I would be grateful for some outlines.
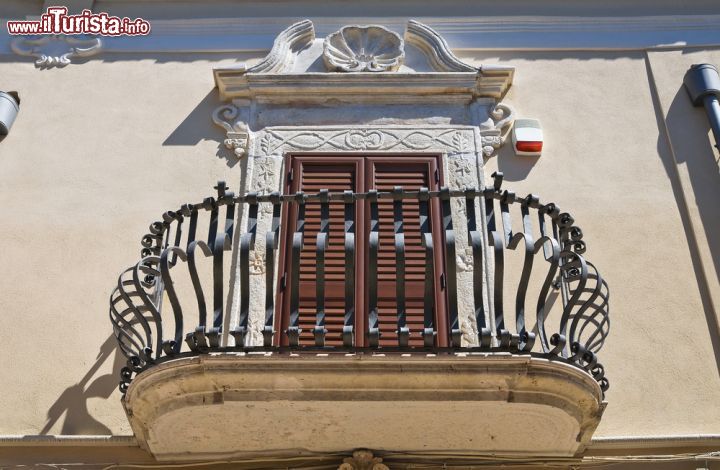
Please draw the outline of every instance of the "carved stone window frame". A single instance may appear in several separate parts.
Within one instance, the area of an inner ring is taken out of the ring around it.
[[[402,44],[405,64],[391,71],[361,72],[329,70],[319,72],[307,64],[323,64],[323,41],[315,38],[313,24],[307,20],[294,24],[278,36],[268,57],[252,68],[243,66],[213,70],[224,103],[213,112],[213,121],[227,133],[223,143],[241,162],[240,193],[284,191],[285,155],[355,153],[364,155],[381,154],[440,154],[447,186],[485,188],[484,157],[490,157],[504,142],[503,132],[513,121],[512,109],[499,101],[510,86],[515,69],[504,66],[469,66],[454,56],[443,39],[427,26],[414,21],[408,23]],[[465,344],[477,344],[477,335],[473,306],[466,302],[472,298],[472,259],[465,237],[457,237],[456,243],[461,326]],[[248,344],[261,344],[265,305],[250,305]],[[251,276],[250,287],[260,300],[264,298],[265,286],[263,276]],[[453,207],[453,223],[458,228],[466,227],[464,207]],[[257,222],[259,232],[270,228],[271,214],[260,212]],[[227,316],[232,322],[239,311],[239,295],[236,291]],[[490,257],[486,257],[482,273],[490,280]],[[238,215],[239,231],[245,231],[245,213]],[[258,267],[263,264],[262,246],[258,246]],[[484,208],[478,207],[478,213],[484,217]]]

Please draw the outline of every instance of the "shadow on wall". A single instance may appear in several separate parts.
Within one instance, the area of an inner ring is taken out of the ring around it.
[[[93,365],[79,382],[67,388],[58,398],[47,412],[47,421],[40,432],[41,436],[49,433],[50,429],[64,416],[64,421],[58,434],[69,435],[108,435],[112,434],[111,430],[92,416],[88,409],[88,400],[92,398],[99,398],[108,399],[117,388],[121,369],[125,364],[124,358],[118,351],[115,337],[111,335],[102,345]],[[112,361],[112,372],[91,380],[103,364],[108,361]]]
[[[498,171],[503,172],[505,181],[513,182],[526,180],[534,166],[538,163],[540,157],[536,156],[516,156],[513,146],[510,130],[507,133],[505,144],[498,149],[496,156],[491,158],[497,158],[497,163]],[[487,156],[484,161],[487,165],[488,158]]]
[[[711,139],[708,135],[710,129],[704,108],[694,108],[682,84],[681,76],[678,81],[680,85],[667,112],[664,124],[658,95],[651,82],[650,86],[659,131],[657,150],[672,186],[674,195],[684,228],[684,235],[687,240],[708,326],[717,366],[720,374],[720,326],[708,291],[697,242],[694,236],[689,215],[685,205],[686,196],[680,186],[678,166],[684,166],[689,176],[693,200],[688,203],[697,205],[702,225],[699,229],[704,231],[710,249],[713,266],[708,267],[720,278],[720,194],[720,171]],[[666,126],[673,146],[672,150],[665,136],[664,126]],[[648,76],[652,77],[651,65],[646,61]]]
[[[164,146],[193,146],[204,140],[212,140],[218,142],[218,149],[215,156],[226,161],[227,166],[231,168],[236,166],[240,160],[233,152],[225,147],[223,143],[225,136],[223,131],[212,122],[212,114],[215,109],[222,104],[219,99],[218,91],[216,87],[208,93],[165,140],[162,144]]]

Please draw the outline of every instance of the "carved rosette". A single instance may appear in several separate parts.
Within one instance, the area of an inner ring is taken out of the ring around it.
[[[250,144],[251,132],[246,122],[243,118],[241,109],[234,105],[228,104],[216,108],[212,116],[214,123],[226,131],[226,139],[222,142],[226,148],[233,151],[235,155],[239,158],[246,155]]]
[[[388,466],[382,463],[383,458],[375,457],[371,451],[367,450],[357,450],[353,452],[353,456],[344,459],[342,464],[338,468],[338,470],[389,470]]]
[[[338,31],[327,36],[323,44],[323,59],[329,71],[356,72],[385,72],[396,71],[401,65],[404,58],[404,41],[399,35],[381,26],[374,25],[368,26],[349,25],[342,28]]]

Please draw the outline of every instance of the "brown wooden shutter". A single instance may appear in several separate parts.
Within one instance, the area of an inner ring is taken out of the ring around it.
[[[405,292],[406,296],[406,325],[411,331],[410,346],[422,346],[422,339],[419,334],[423,330],[424,318],[424,307],[425,251],[422,246],[419,219],[419,203],[415,200],[404,200],[403,205],[403,225],[405,242],[406,276]],[[379,203],[380,241],[378,256],[378,296],[379,326],[382,333],[380,346],[397,346],[397,323],[396,278],[396,261],[394,245],[394,214],[392,201],[382,199]],[[391,191],[394,187],[399,186],[406,190],[417,190],[422,187],[431,187],[430,169],[427,163],[404,163],[395,161],[386,163],[376,162],[372,165],[372,182],[374,187],[380,191]]]
[[[436,190],[438,186],[437,175],[438,157],[386,157],[326,156],[301,156],[289,158],[288,163],[293,170],[293,182],[287,187],[288,192],[318,193],[325,188],[334,193],[345,191],[366,192],[371,189],[390,191],[398,185],[409,191],[425,187]],[[325,346],[341,346],[345,309],[344,203],[337,201],[330,204],[329,244],[325,256],[325,327],[328,331],[325,338]],[[425,250],[422,246],[419,222],[419,204],[417,200],[403,200],[406,266],[406,326],[411,330],[410,345],[420,347],[424,344],[421,335],[424,325]],[[396,267],[394,244],[394,217],[392,201],[385,199],[379,203],[380,241],[378,257],[378,305],[382,347],[398,347],[397,334]],[[299,312],[300,344],[305,347],[314,345],[313,329],[316,323],[317,308],[316,293],[317,266],[316,237],[320,227],[321,210],[318,200],[306,203],[304,241],[300,259],[299,296]],[[367,258],[369,202],[356,202],[355,211],[356,255],[355,260],[355,346],[362,347],[368,345],[366,337],[368,292],[365,287],[368,274]],[[284,331],[289,324],[290,302],[289,287],[292,283],[289,250],[297,220],[297,206],[293,206],[284,216],[284,269],[287,288],[280,291],[283,295],[280,331]],[[445,301],[439,280],[443,265],[442,250],[436,248],[435,265],[435,327],[438,333],[438,346],[446,345]],[[442,238],[437,201],[433,201],[430,208],[433,237],[440,249]],[[287,338],[282,334],[282,344],[287,344]]]
[[[327,331],[326,346],[342,346],[341,336],[345,311],[344,289],[345,275],[344,231],[344,206],[342,202],[331,202],[330,207],[330,226],[329,245],[326,253],[325,269],[326,293],[325,297],[326,327]],[[320,202],[314,201],[306,204],[306,220],[304,244],[301,254],[300,279],[300,311],[299,324],[301,331],[301,344],[308,345],[314,344],[312,330],[316,321],[316,235],[320,228]],[[341,192],[345,190],[357,191],[355,165],[334,165],[305,163],[301,167],[300,189],[307,193],[316,193],[323,189],[327,189],[331,192]]]

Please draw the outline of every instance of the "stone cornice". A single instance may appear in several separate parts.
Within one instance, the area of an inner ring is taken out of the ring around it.
[[[218,69],[214,71],[221,99],[226,100],[241,98],[254,99],[262,103],[288,104],[299,103],[311,104],[333,101],[394,104],[413,103],[421,100],[426,103],[441,103],[456,102],[465,104],[478,97],[500,98],[510,85],[514,71],[513,67],[484,67],[478,72],[396,73],[379,76],[374,73],[332,74],[286,74],[280,75],[243,73],[242,69]]]
[[[318,72],[307,68],[300,60],[301,50],[310,50],[304,60],[313,60],[312,47],[315,36],[312,22],[305,20],[291,25],[278,35],[270,52],[259,64],[248,69],[243,66],[214,68],[214,78],[222,100],[249,99],[259,103],[284,104],[323,104],[331,102],[401,104],[447,102],[466,104],[477,98],[500,99],[511,85],[514,71],[514,67],[487,65],[476,68],[461,61],[450,50],[445,40],[431,28],[416,21],[409,21],[403,40],[391,30],[375,27],[398,39],[401,52],[404,42],[416,47],[417,62],[422,68],[406,69],[384,73],[362,71],[341,74],[334,71]]]
[[[659,15],[616,17],[589,16],[539,17],[509,15],[487,17],[417,17],[425,24],[429,25],[451,45],[455,51],[496,50],[622,50],[689,46],[693,47],[719,45],[720,14],[694,15]],[[292,17],[275,16],[271,17],[164,19],[151,19],[152,34],[145,37],[121,38],[103,37],[103,53],[145,53],[152,54],[182,52],[208,53],[229,52],[263,54],[269,50],[277,34],[294,21]],[[401,32],[407,23],[405,18],[322,17],[314,20],[317,34],[327,34],[348,23],[374,23]],[[11,37],[4,29],[0,34],[0,52],[11,53]]]

